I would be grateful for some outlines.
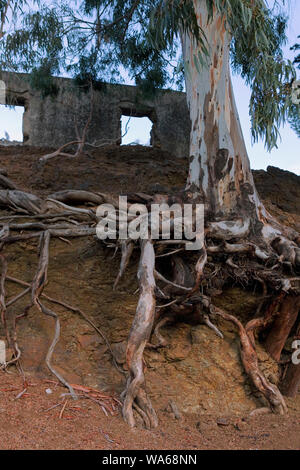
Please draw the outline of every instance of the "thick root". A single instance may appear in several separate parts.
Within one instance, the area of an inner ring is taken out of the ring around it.
[[[300,364],[296,365],[297,364],[290,363],[288,367],[287,371],[285,375],[284,382],[281,387],[281,390],[284,395],[288,397],[295,398],[296,398],[300,388]]]
[[[298,364],[291,362],[287,367],[286,371],[284,375],[281,387],[281,390],[284,395],[288,397],[295,398],[300,390],[300,364]],[[297,330],[294,340],[300,341],[300,325],[299,323]],[[297,359],[299,359],[299,354],[297,354]]]
[[[212,313],[219,315],[224,319],[233,323],[237,326],[239,332],[241,351],[241,358],[245,371],[258,391],[261,392],[268,402],[272,411],[279,414],[283,414],[287,413],[287,407],[283,397],[276,385],[270,383],[265,377],[259,368],[257,355],[253,345],[244,328],[240,321],[235,317],[224,312],[220,309],[211,305],[210,308]]]
[[[278,316],[279,309],[283,300],[286,296],[286,294],[283,290],[270,304],[264,316],[252,319],[246,325],[245,329],[248,336],[251,341],[254,348],[255,348],[255,332],[259,330],[267,327],[274,319],[277,314]],[[262,304],[259,305],[259,311],[261,310]]]
[[[45,209],[45,202],[36,196],[32,194],[16,190],[0,190],[0,206],[7,208],[7,207],[18,212],[29,214],[41,214]]]
[[[300,308],[300,296],[290,295],[285,299],[280,308],[279,314],[275,320],[272,328],[266,340],[265,345],[266,348],[269,353],[276,361],[280,362],[281,353],[291,331],[297,319]]]
[[[134,247],[134,243],[131,240],[126,240],[121,243],[122,256],[121,260],[120,269],[114,284],[113,289],[115,290],[127,267],[129,263]]]
[[[192,263],[186,261],[186,256],[178,256],[187,240],[160,240],[156,242],[160,250],[157,258],[169,257],[173,275],[163,270],[164,276],[155,267],[155,253],[152,241],[147,240],[141,241],[141,257],[138,273],[140,296],[134,321],[129,336],[127,350],[128,380],[124,394],[123,415],[126,422],[132,427],[136,425],[134,411],[141,416],[147,428],[157,427],[157,417],[146,391],[145,384],[143,354],[151,335],[156,311],[166,310],[166,314],[160,317],[154,333],[158,341],[157,347],[165,346],[166,342],[159,330],[176,315],[180,318],[197,313],[202,303],[201,320],[221,338],[222,334],[211,320],[215,314],[235,324],[238,328],[241,346],[241,357],[245,370],[255,387],[267,400],[272,411],[283,414],[288,411],[279,389],[267,380],[259,368],[255,347],[255,331],[273,323],[273,328],[267,339],[267,349],[274,358],[279,360],[281,351],[297,316],[298,301],[291,300],[299,297],[299,287],[295,288],[294,283],[300,279],[284,276],[285,271],[296,274],[300,264],[300,248],[295,233],[282,229],[269,221],[262,221],[263,227],[259,233],[254,233],[252,220],[242,218],[234,221],[209,222],[205,230],[206,240],[198,255],[198,260],[193,270]],[[83,191],[64,191],[52,194],[45,202],[31,194],[11,189],[0,192],[0,204],[23,215],[6,216],[0,234],[0,247],[19,241],[40,237],[40,255],[38,268],[31,287],[31,303],[26,311],[34,305],[42,312],[55,319],[55,334],[46,359],[49,370],[74,394],[72,388],[52,367],[51,358],[60,333],[60,326],[58,316],[41,302],[42,297],[59,304],[83,316],[81,311],[44,295],[43,291],[47,277],[50,237],[68,238],[95,235],[97,223],[100,217],[94,207],[76,207],[67,204],[81,205],[88,204],[98,205],[105,202],[118,207],[118,199],[114,195]],[[233,280],[241,285],[251,286],[257,279],[264,287],[264,298],[261,308],[265,304],[269,291],[274,300],[270,302],[265,314],[250,321],[245,327],[234,317],[211,305],[210,298],[217,292],[221,292],[225,282]],[[2,321],[5,325],[5,309],[29,292],[28,283],[22,283],[26,289],[8,302],[5,301],[4,280],[16,280],[7,276],[5,262],[2,262],[0,301]],[[134,240],[122,241],[122,259],[114,289],[124,274],[134,248]],[[291,366],[287,370],[286,394],[295,393],[299,385],[299,369]],[[147,203],[165,200],[165,196],[150,197],[144,194],[132,194],[128,200],[128,206],[134,202]],[[15,328],[12,339],[15,351],[14,363],[21,356],[17,345]],[[10,223],[21,217],[28,219],[42,219],[26,223]],[[156,309],[156,294],[166,301]],[[155,277],[163,286],[155,287]],[[120,211],[116,221],[121,221]],[[11,236],[12,231],[20,232]],[[169,245],[176,246],[170,251]],[[98,334],[103,334],[94,326]]]
[[[136,423],[133,412],[135,402],[142,411],[146,414],[147,418],[145,425],[152,428],[156,427],[158,424],[157,416],[146,393],[144,388],[145,380],[144,373],[143,354],[150,337],[153,325],[155,314],[155,281],[154,277],[155,261],[155,254],[152,242],[147,240],[141,241],[141,256],[138,275],[140,290],[140,296],[134,321],[129,336],[126,355],[128,369],[130,374],[126,389],[123,410],[123,417],[130,427],[134,427]]]

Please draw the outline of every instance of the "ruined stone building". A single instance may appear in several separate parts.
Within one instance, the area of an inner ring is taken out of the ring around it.
[[[139,88],[134,86],[110,84],[99,84],[98,89],[93,92],[93,118],[88,133],[88,142],[93,143],[114,143],[121,144],[121,115],[136,117],[148,117],[153,123],[151,135],[151,145],[170,152],[178,158],[182,158],[188,156],[190,128],[190,122],[185,93],[166,90],[157,90],[151,98],[143,96]],[[2,104],[11,104],[24,107],[23,126],[23,143],[32,146],[56,147],[77,139],[75,128],[77,122],[78,129],[82,131],[90,112],[91,103],[90,94],[76,87],[71,79],[61,78],[54,79],[58,92],[56,96],[42,97],[41,93],[31,88],[28,75],[6,72],[2,72],[0,76],[2,83]],[[3,93],[3,81],[5,85],[5,93]]]

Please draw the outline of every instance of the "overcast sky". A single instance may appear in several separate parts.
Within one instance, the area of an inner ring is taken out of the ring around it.
[[[281,129],[281,134],[282,140],[278,144],[278,148],[269,153],[265,150],[263,142],[251,145],[250,121],[248,109],[250,96],[250,90],[246,87],[241,78],[237,76],[233,76],[233,83],[237,105],[252,168],[257,169],[265,169],[269,165],[275,166],[300,174],[300,142],[296,135],[288,125]],[[10,109],[0,106],[0,138],[4,137],[6,131],[11,140],[22,140],[22,118],[23,108]],[[297,35],[300,35],[300,0],[290,0],[290,16],[288,32],[288,43],[284,50],[286,57],[293,59],[294,54],[289,50],[290,46],[297,42]],[[151,128],[151,123],[146,119],[132,119],[129,127],[129,131],[122,143],[131,143],[138,140],[145,145],[149,142],[149,135]],[[125,127],[126,117],[123,120],[123,128]]]

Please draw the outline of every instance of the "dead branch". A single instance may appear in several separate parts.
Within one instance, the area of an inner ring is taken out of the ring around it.
[[[52,153],[45,155],[39,159],[39,163],[44,163],[51,159],[55,157],[60,156],[71,158],[78,158],[83,152],[85,144],[86,146],[87,133],[91,123],[93,114],[94,103],[93,88],[92,83],[90,86],[90,109],[88,117],[80,137],[76,121],[75,122],[75,131],[77,135],[77,140],[72,141],[62,145],[59,149]],[[63,152],[64,149],[73,145],[77,145],[77,149],[75,153],[69,153]]]

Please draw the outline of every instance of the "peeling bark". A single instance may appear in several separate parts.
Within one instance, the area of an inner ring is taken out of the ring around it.
[[[144,350],[149,340],[152,331],[155,314],[155,280],[154,276],[155,262],[155,254],[152,242],[144,239],[141,243],[141,255],[138,276],[140,288],[140,296],[134,321],[129,336],[126,355],[126,359],[130,375],[125,393],[125,397],[123,409],[123,416],[125,420],[131,427],[135,427],[135,420],[133,412],[134,403],[139,407],[142,412],[146,427],[156,427],[158,423],[157,417],[145,390],[145,383],[143,357]]]
[[[300,255],[299,248],[293,241],[299,236],[290,229],[283,227],[267,212],[256,191],[234,97],[230,69],[230,52],[231,34],[226,29],[225,19],[215,9],[213,19],[209,21],[206,1],[193,0],[199,27],[205,32],[208,50],[207,65],[201,65],[198,58],[203,55],[202,46],[198,44],[188,31],[181,34],[182,46],[185,68],[186,91],[191,121],[190,152],[189,172],[186,189],[193,199],[197,198],[205,204],[207,218],[214,220],[210,228],[219,239],[226,235],[226,231],[235,232],[239,238],[249,235],[260,238],[260,241],[269,245],[278,237],[282,237],[281,244],[284,248],[283,259],[300,265]],[[265,259],[265,254],[258,246],[256,253]]]
[[[186,70],[186,83],[187,97],[192,125],[190,151],[190,165],[187,189],[199,192],[204,199],[207,209],[216,215],[220,214],[229,216],[236,215],[238,208],[248,209],[244,206],[254,205],[255,188],[233,94],[231,81],[229,59],[231,37],[225,27],[225,20],[215,12],[214,19],[208,23],[208,14],[205,2],[194,0],[195,8],[199,25],[204,31],[207,39],[209,54],[207,67],[197,64],[197,58],[202,52],[201,48],[188,33],[182,34],[182,40],[183,52]]]

